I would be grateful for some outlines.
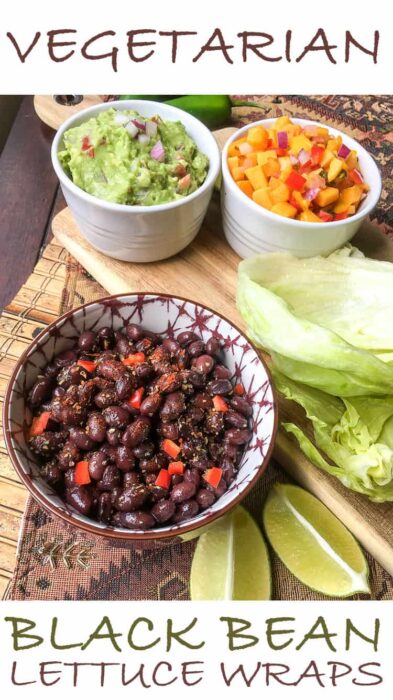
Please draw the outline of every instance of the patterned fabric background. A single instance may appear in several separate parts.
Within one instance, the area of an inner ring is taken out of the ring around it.
[[[154,600],[187,599],[189,574],[195,542],[141,551],[109,546],[71,529],[65,530],[63,524],[50,516],[29,498],[20,535],[18,559],[14,577],[8,592],[8,597],[17,600],[52,599],[150,599]],[[382,172],[384,187],[381,200],[375,214],[378,225],[393,237],[393,211],[391,196],[393,188],[392,165],[392,126],[393,102],[391,97],[321,96],[255,96],[235,95],[236,99],[246,99],[258,102],[258,108],[242,107],[233,109],[233,124],[239,126],[257,119],[285,114],[319,120],[345,131],[361,142],[374,155]],[[66,258],[66,270],[59,313],[104,295],[104,291],[73,258],[65,256],[61,250],[62,259]],[[273,574],[273,594],[275,599],[324,600],[323,596],[310,590],[293,577],[271,551]],[[260,523],[263,503],[270,486],[275,480],[288,481],[288,477],[277,464],[271,463],[270,467],[247,499],[246,504]],[[393,580],[370,556],[371,599],[393,600]],[[26,311],[13,302],[6,311],[16,318],[29,316]],[[365,600],[369,596],[355,596]]]

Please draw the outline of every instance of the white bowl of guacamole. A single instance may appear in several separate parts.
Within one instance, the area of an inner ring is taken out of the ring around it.
[[[82,233],[94,248],[111,257],[132,262],[151,262],[175,255],[192,241],[200,227],[207,209],[220,168],[220,153],[213,135],[201,122],[187,113],[172,106],[150,101],[132,100],[104,103],[82,111],[65,122],[56,134],[52,147],[52,162],[68,205]]]

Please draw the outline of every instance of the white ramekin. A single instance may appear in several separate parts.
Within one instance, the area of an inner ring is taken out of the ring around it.
[[[240,129],[229,138],[224,147],[222,155],[222,167],[223,179],[221,193],[223,224],[225,235],[229,244],[243,259],[259,253],[274,252],[289,252],[298,257],[306,257],[329,254],[349,241],[378,202],[382,186],[381,176],[375,161],[361,145],[345,133],[324,124],[307,120],[294,118],[292,121],[303,126],[314,125],[328,128],[333,136],[341,135],[346,146],[357,151],[359,159],[359,164],[366,183],[370,186],[370,190],[355,214],[347,219],[335,222],[321,223],[304,222],[279,216],[257,204],[240,190],[232,177],[227,164],[228,150],[231,143],[246,133],[251,126],[260,125],[270,128],[276,119],[268,119],[254,122]]]
[[[150,262],[164,259],[174,255],[187,246],[197,234],[206,212],[220,168],[220,154],[215,138],[203,123],[189,114],[172,106],[152,101],[136,100],[126,100],[104,103],[85,109],[65,121],[56,134],[52,146],[51,156],[54,169],[58,177],[66,201],[83,235],[95,249],[108,256],[125,261],[140,262]],[[150,117],[157,114],[165,120],[182,121],[189,136],[194,140],[198,147],[209,159],[209,170],[204,183],[194,192],[183,199],[159,205],[146,206],[126,205],[107,202],[85,192],[73,183],[63,169],[58,158],[58,151],[62,149],[64,133],[69,129],[82,123],[101,112],[113,108],[135,110],[145,117]]]

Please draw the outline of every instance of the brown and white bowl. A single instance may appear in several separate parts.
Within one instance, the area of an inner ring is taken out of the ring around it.
[[[270,377],[265,364],[247,338],[230,321],[208,308],[186,299],[164,295],[142,293],[111,296],[82,306],[63,315],[39,334],[18,361],[8,386],[4,402],[3,421],[6,444],[15,469],[31,494],[45,509],[68,524],[88,532],[90,536],[109,538],[114,543],[149,548],[179,540],[187,533],[208,524],[228,511],[245,497],[266,468],[273,448],[277,427],[277,408]],[[253,410],[251,419],[252,437],[244,452],[236,478],[228,490],[209,508],[184,523],[163,526],[149,531],[134,530],[104,525],[80,514],[64,502],[40,475],[36,456],[29,450],[26,437],[31,420],[26,398],[39,373],[59,353],[72,347],[81,331],[92,329],[96,331],[106,325],[118,330],[130,322],[136,322],[157,333],[174,336],[185,330],[195,331],[206,341],[212,335],[221,340],[226,364],[236,381],[242,383]]]

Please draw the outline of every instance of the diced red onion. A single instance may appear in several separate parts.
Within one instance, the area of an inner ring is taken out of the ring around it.
[[[291,153],[290,154],[289,156],[291,164],[294,165],[298,164],[298,158]]]
[[[345,160],[350,153],[351,152],[349,148],[344,144],[342,144],[338,152],[338,156],[344,158]]]
[[[310,188],[303,194],[303,198],[309,201],[311,201],[316,198],[316,197],[320,191],[320,188]]]
[[[156,142],[156,143],[153,147],[150,152],[150,156],[155,160],[161,162],[164,160],[165,156],[165,150],[160,140]]]
[[[140,144],[145,145],[148,143],[149,143],[150,139],[146,134],[143,134],[139,133],[138,136],[138,140]]]
[[[136,119],[131,119],[132,122],[139,130],[144,131],[146,130],[146,124]]]
[[[129,117],[124,114],[120,112],[117,112],[114,117],[114,122],[117,124],[122,125],[126,124],[129,120]]]
[[[278,147],[284,149],[288,148],[288,134],[286,131],[282,131],[277,133],[277,135]]]
[[[125,126],[125,128],[127,132],[130,136],[131,138],[135,138],[135,137],[138,133],[138,129],[135,125],[135,124],[130,121],[129,120]]]
[[[149,137],[153,137],[156,136],[157,132],[157,123],[152,121],[147,121],[146,124],[146,133]]]
[[[301,149],[298,154],[298,158],[299,162],[303,165],[306,163],[310,160],[310,156],[305,149]]]
[[[253,150],[253,148],[249,143],[245,142],[244,142],[239,145],[239,150],[242,155],[246,155],[252,152]]]

